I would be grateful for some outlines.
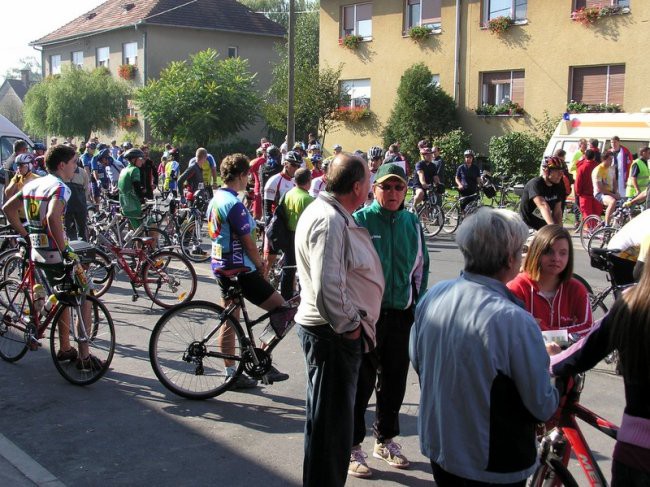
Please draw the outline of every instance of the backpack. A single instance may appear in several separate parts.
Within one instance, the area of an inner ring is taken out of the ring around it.
[[[284,196],[277,206],[270,221],[265,230],[265,234],[269,242],[270,249],[274,252],[277,252],[281,250],[285,251],[290,248],[292,243],[293,233],[289,230],[287,225],[288,219],[284,203]]]

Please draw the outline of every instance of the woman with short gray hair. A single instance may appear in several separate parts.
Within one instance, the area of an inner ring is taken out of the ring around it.
[[[528,232],[527,227],[518,215],[510,211],[482,208],[462,223],[456,238],[465,259],[465,268],[459,278],[438,283],[425,294],[418,304],[410,339],[411,362],[419,376],[421,391],[418,425],[421,450],[431,461],[435,481],[439,486],[464,485],[468,479],[475,485],[505,484],[523,487],[536,466],[535,424],[549,419],[558,406],[558,393],[550,381],[548,355],[537,323],[505,286],[516,275],[521,265],[521,251]]]

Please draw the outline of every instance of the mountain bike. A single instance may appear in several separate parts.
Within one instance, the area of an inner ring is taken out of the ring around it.
[[[0,283],[0,357],[7,362],[15,362],[22,358],[28,350],[37,350],[41,346],[40,341],[45,335],[46,330],[51,326],[50,339],[50,351],[57,370],[68,381],[76,385],[87,385],[96,381],[105,374],[111,363],[115,347],[114,325],[110,314],[105,305],[94,296],[84,294],[83,287],[73,275],[74,263],[64,263],[65,275],[53,289],[33,262],[30,261],[22,281],[6,280]],[[60,322],[65,322],[70,319],[75,326],[69,326],[70,341],[79,351],[79,344],[87,344],[90,354],[98,360],[91,360],[86,363],[81,360],[59,360],[57,356],[60,349]],[[51,295],[47,302],[52,306],[49,310],[42,300],[40,306],[36,305],[34,288],[40,282]],[[90,309],[88,314],[84,310],[85,302],[89,303]]]
[[[607,480],[600,469],[592,452],[589,447],[576,419],[581,420],[612,438],[616,439],[618,427],[580,404],[579,400],[584,384],[585,374],[579,374],[567,379],[567,392],[562,398],[558,410],[552,419],[542,426],[542,431],[538,449],[541,463],[527,484],[531,487],[553,487],[558,486],[575,487],[579,485],[567,468],[572,452],[578,460],[581,467],[586,477],[586,485],[595,486],[607,486]],[[560,381],[565,379],[556,379],[556,383]]]
[[[454,233],[458,227],[462,222],[464,218],[477,211],[479,207],[483,206],[480,189],[477,193],[459,198],[455,201],[447,201],[442,206],[442,211],[444,218],[444,222],[442,227],[442,231],[448,234]]]
[[[441,205],[442,196],[437,190],[431,189],[425,190],[425,196],[423,201],[416,208],[414,202],[414,196],[410,201],[407,207],[409,211],[416,214],[419,220],[425,237],[433,237],[439,234],[443,227],[444,221],[444,217]],[[439,187],[444,194],[444,186],[440,185]]]
[[[254,320],[250,320],[237,275],[250,271],[247,267],[221,271],[221,275],[232,279],[235,283],[224,295],[224,299],[232,301],[226,309],[211,302],[203,301],[187,302],[167,311],[157,322],[152,332],[149,345],[149,356],[154,373],[165,387],[176,394],[191,399],[204,399],[217,396],[227,391],[242,373],[256,379],[263,379],[272,367],[272,352],[294,324],[293,317],[297,309],[299,295],[288,301],[289,307],[266,313]],[[264,349],[255,345],[253,327],[266,320],[270,320],[262,337],[266,336]],[[236,368],[232,375],[227,375],[226,368],[227,361]],[[245,327],[245,331],[236,315],[237,309],[241,309]]]

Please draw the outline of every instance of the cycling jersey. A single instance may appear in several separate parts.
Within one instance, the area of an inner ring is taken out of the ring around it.
[[[132,218],[131,222],[133,227],[139,226],[139,222],[135,218],[142,216],[141,203],[141,196],[136,191],[134,183],[140,184],[141,179],[139,167],[130,164],[120,175],[118,184],[119,194],[119,199],[122,213],[126,216]]]
[[[433,162],[429,162],[425,160],[422,160],[416,163],[415,169],[414,182],[414,187],[418,188],[422,187],[419,175],[420,170],[424,173],[424,179],[426,184],[430,185],[434,183],[434,177],[438,174],[437,167]],[[402,167],[406,166],[405,162]]]
[[[278,173],[270,178],[267,182],[264,188],[264,200],[274,201],[276,205],[279,200],[284,194],[295,186],[292,178],[283,173]]]
[[[216,190],[207,210],[208,222],[208,233],[212,241],[211,265],[214,273],[218,270],[247,266],[252,273],[256,270],[256,266],[243,247],[240,237],[249,233],[255,240],[255,220],[237,197],[237,192],[227,188],[221,188]]]
[[[542,331],[565,329],[570,333],[584,334],[592,327],[592,314],[587,289],[576,279],[572,278],[567,282],[560,285],[554,296],[549,300],[539,289],[538,283],[530,278],[524,271],[507,284],[510,291],[517,297],[524,302],[525,309],[530,312],[537,321]]]
[[[294,187],[285,194],[283,200],[283,204],[285,208],[288,219],[287,223],[287,227],[291,232],[295,232],[297,223],[300,216],[304,210],[314,199],[308,192],[303,189],[298,187]]]
[[[635,217],[621,228],[611,239],[608,245],[608,249],[617,250],[622,250],[618,256],[624,259],[629,260],[636,261],[639,254],[639,248],[645,237],[650,234],[650,210],[646,210]]]
[[[542,215],[534,200],[538,196],[542,197],[547,203],[552,214],[557,204],[564,202],[566,196],[565,189],[563,184],[553,184],[549,186],[541,176],[531,179],[525,186],[521,198],[519,213],[526,224],[530,227],[538,230],[547,224]]]
[[[202,181],[207,185],[216,184],[216,180],[212,182],[212,168],[216,168],[216,162],[214,158],[211,154],[208,154],[205,162],[202,167]],[[196,156],[189,160],[188,168],[196,164]]]
[[[593,186],[594,196],[604,191],[613,192],[615,177],[615,169],[613,166],[607,167],[602,162],[593,170],[592,175],[592,180]],[[602,187],[602,190],[599,189],[598,183],[600,183]]]
[[[32,246],[31,259],[36,263],[54,264],[63,262],[61,253],[63,249],[59,249],[48,227],[47,218],[49,202],[59,200],[64,203],[64,210],[62,214],[62,225],[66,206],[71,194],[69,187],[57,176],[51,174],[26,183],[21,192],[28,228],[30,241]]]
[[[321,177],[315,178],[312,180],[311,185],[309,192],[310,195],[315,198],[318,197],[318,196],[321,191],[325,190],[326,184],[326,183],[322,176]]]
[[[169,190],[174,191],[177,189],[177,181],[176,181],[180,167],[180,164],[176,161],[172,161],[167,162],[165,169],[165,177],[164,190],[169,191]]]

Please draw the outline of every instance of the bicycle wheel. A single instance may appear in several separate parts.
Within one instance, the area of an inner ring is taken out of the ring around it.
[[[101,378],[108,370],[114,354],[115,344],[115,336],[113,320],[105,305],[94,296],[88,295],[85,299],[85,303],[79,306],[64,304],[58,308],[51,325],[50,344],[51,354],[55,365],[60,374],[71,383],[77,385],[89,385]],[[71,315],[71,321],[75,327],[74,333],[70,329],[70,343],[81,355],[80,344],[84,343],[88,344],[88,352],[102,362],[98,367],[96,364],[83,366],[79,360],[63,361],[57,361],[57,354],[60,349],[60,329],[59,322],[68,310]],[[90,323],[82,318],[84,304],[88,307]],[[82,328],[84,322],[86,326]]]
[[[185,257],[173,251],[163,250],[148,257],[142,269],[143,282],[144,290],[153,302],[164,308],[169,308],[175,305],[191,300],[196,292],[197,278],[195,271],[190,261]]]
[[[597,215],[590,215],[584,218],[579,228],[579,232],[580,240],[581,244],[585,250],[588,250],[588,243],[589,239],[593,233],[593,231],[600,227],[601,221],[600,217]]]
[[[21,281],[24,275],[25,265],[25,260],[23,256],[19,253],[15,252],[14,255],[9,256],[3,261],[2,266],[2,280],[13,279]]]
[[[598,249],[606,248],[614,234],[618,231],[611,227],[602,227],[594,231],[589,240],[587,246],[587,251],[590,252],[592,248],[600,248]]]
[[[218,396],[228,390],[243,370],[244,340],[244,333],[239,322],[230,315],[221,318],[222,308],[215,304],[204,301],[183,303],[164,313],[153,329],[149,345],[149,356],[154,373],[165,387],[176,394],[189,399],[204,399]],[[226,357],[235,371],[231,376],[227,376],[225,361]]]
[[[434,237],[443,229],[444,219],[441,207],[437,205],[433,205],[426,203],[419,208],[417,215],[420,221],[425,237]]]
[[[578,484],[572,475],[564,465],[558,459],[552,459],[547,462],[541,464],[537,469],[531,478],[528,483],[528,487],[557,487],[561,486],[570,487],[578,487]]]
[[[111,286],[115,275],[115,270],[108,255],[99,249],[95,249],[95,256],[93,260],[88,266],[86,272],[89,284],[94,293],[94,297],[100,297],[104,295]]]
[[[20,282],[13,280],[5,280],[0,285],[0,311],[1,315],[0,324],[0,357],[4,360],[10,362],[15,362],[24,356],[28,349],[26,338],[26,334],[29,324],[29,319],[33,314],[33,310],[26,291],[19,292]]]
[[[193,220],[183,226],[180,233],[180,247],[183,254],[185,256],[193,262],[205,262],[211,258],[211,240],[208,235],[207,228],[202,221],[198,222]]]
[[[459,224],[460,218],[460,210],[458,204],[454,202],[447,202],[442,205],[442,210],[444,221],[442,228],[442,232],[449,234],[453,233],[457,228]]]

